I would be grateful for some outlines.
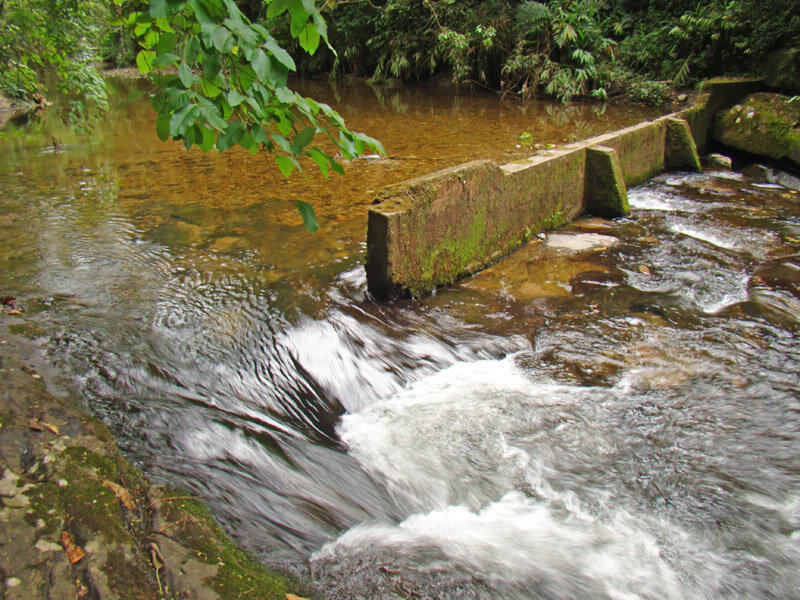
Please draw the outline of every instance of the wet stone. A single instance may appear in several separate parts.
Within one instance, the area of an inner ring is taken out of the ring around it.
[[[619,243],[619,239],[613,236],[605,235],[594,233],[580,233],[576,234],[564,233],[556,233],[547,235],[545,243],[548,247],[574,251],[582,251],[603,249]]]
[[[800,299],[800,254],[770,261],[761,265],[753,274],[749,282],[751,287],[763,287],[781,290],[787,292]]]
[[[703,157],[703,163],[706,168],[713,169],[719,169],[728,170],[732,169],[732,158],[717,153],[713,153]]]

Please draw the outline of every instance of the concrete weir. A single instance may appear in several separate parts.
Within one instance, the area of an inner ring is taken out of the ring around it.
[[[420,295],[482,269],[521,246],[537,233],[558,228],[585,212],[611,218],[628,214],[627,188],[641,183],[665,170],[700,170],[697,146],[695,129],[706,135],[708,112],[705,108],[687,114],[692,124],[677,113],[535,155],[529,158],[500,166],[489,160],[471,162],[387,187],[378,194],[368,215],[366,272],[369,291],[375,296],[382,299],[406,295]]]

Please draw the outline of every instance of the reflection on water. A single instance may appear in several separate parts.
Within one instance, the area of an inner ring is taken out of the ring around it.
[[[590,218],[533,243],[488,270],[423,300],[377,304],[367,295],[363,267],[366,209],[375,190],[388,183],[475,158],[515,159],[531,151],[517,146],[524,130],[538,143],[559,143],[633,122],[644,115],[537,104],[506,104],[492,96],[457,95],[437,89],[376,90],[352,85],[333,89],[308,84],[308,94],[330,95],[353,127],[382,138],[390,157],[346,164],[347,176],[325,183],[315,173],[285,183],[266,159],[237,152],[205,155],[158,143],[146,102],[122,103],[92,143],[63,141],[55,153],[49,129],[38,146],[14,142],[0,164],[0,291],[27,305],[26,321],[37,329],[50,358],[78,388],[92,410],[111,426],[128,456],[151,476],[203,496],[233,535],[266,561],[311,578],[330,598],[790,598],[800,586],[800,390],[797,336],[800,310],[800,193],[767,180],[729,173],[667,174],[629,192],[633,216],[613,222]],[[296,199],[313,200],[322,226],[317,236],[306,233],[292,205]]]

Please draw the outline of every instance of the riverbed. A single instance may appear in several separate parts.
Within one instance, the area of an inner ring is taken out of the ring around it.
[[[0,164],[0,292],[26,306],[24,330],[113,432],[126,456],[150,477],[185,488],[204,499],[235,539],[267,563],[311,579],[328,598],[793,598],[800,587],[800,346],[796,339],[800,317],[800,195],[796,190],[731,171],[668,173],[629,191],[632,216],[612,222],[586,218],[563,231],[543,236],[495,266],[423,299],[378,303],[367,294],[363,267],[366,212],[373,195],[384,185],[478,158],[512,161],[550,144],[570,142],[654,117],[653,111],[538,103],[432,88],[390,89],[305,83],[304,92],[336,105],[353,128],[382,139],[389,155],[346,163],[345,176],[325,181],[316,172],[285,181],[269,159],[240,152],[207,155],[158,141],[146,100],[124,100],[130,91],[122,83],[109,118],[89,141],[47,127],[33,141],[8,143]],[[297,199],[314,203],[321,228],[309,235],[293,205]]]

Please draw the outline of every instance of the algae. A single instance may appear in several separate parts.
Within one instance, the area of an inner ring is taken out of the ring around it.
[[[800,166],[800,102],[791,102],[788,96],[772,93],[762,92],[748,96],[740,103],[727,110],[719,112],[714,122],[713,135],[718,141],[730,147],[778,160],[787,158]]]

